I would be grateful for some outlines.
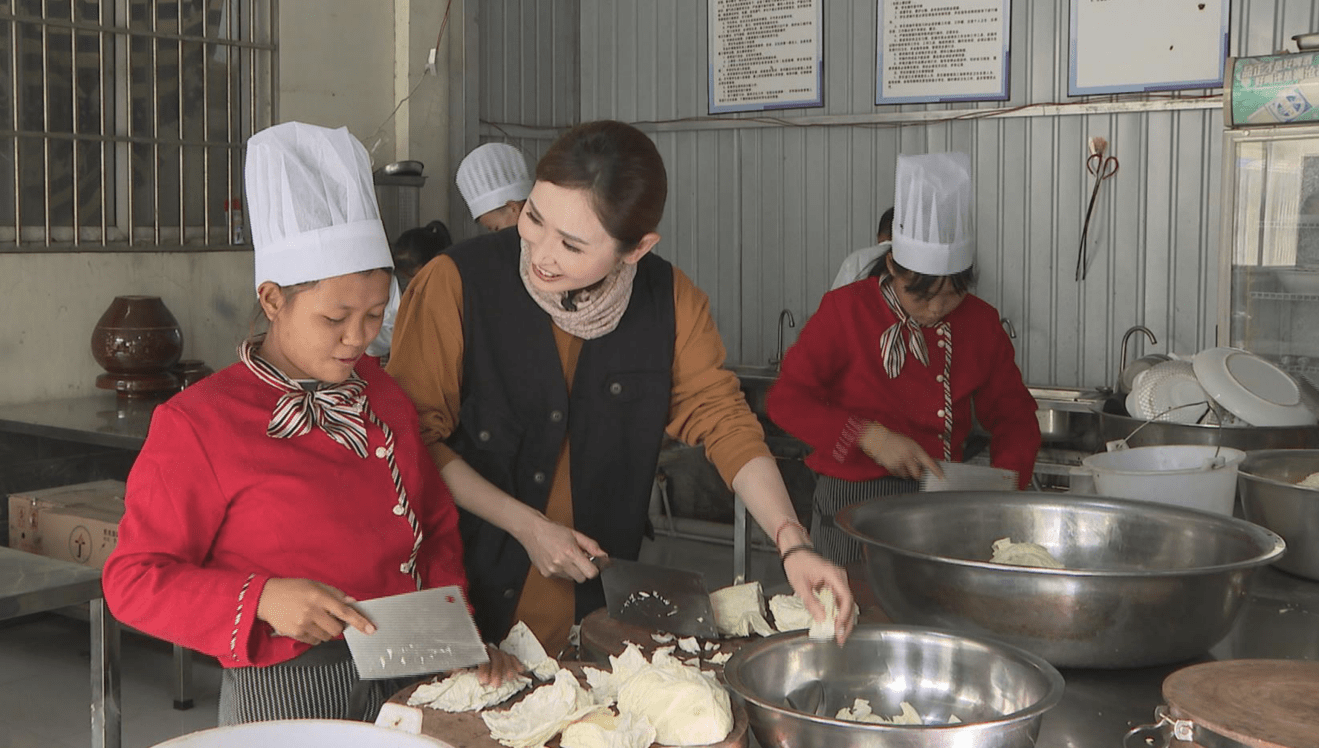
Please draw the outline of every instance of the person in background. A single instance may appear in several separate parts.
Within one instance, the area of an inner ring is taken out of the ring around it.
[[[855,251],[844,260],[830,290],[836,289],[867,277],[881,256],[888,252],[891,246],[894,209],[891,207],[883,213],[879,222],[876,237],[876,245]]]
[[[117,546],[103,567],[103,593],[116,619],[152,635],[217,658],[223,667],[219,703],[219,725],[278,719],[371,718],[398,683],[360,680],[341,634],[347,625],[374,634],[375,625],[351,605],[355,601],[451,585],[467,586],[453,500],[420,439],[417,415],[405,393],[363,351],[375,335],[388,297],[392,260],[375,200],[366,150],[348,131],[290,122],[261,131],[248,140],[245,179],[255,255],[256,296],[270,330],[239,345],[239,362],[203,379],[155,409],[146,442],[129,475]],[[521,665],[490,646],[491,661],[478,672],[483,681],[497,683]]]
[[[367,348],[366,354],[381,359],[382,364],[386,363],[392,343],[393,330],[401,296],[411,279],[429,261],[452,245],[452,239],[446,225],[441,221],[435,220],[423,227],[408,230],[399,235],[391,248],[391,252],[394,263],[394,279],[379,333]]]
[[[861,545],[833,526],[834,515],[848,505],[878,497],[916,491],[923,473],[943,474],[936,460],[957,461],[975,418],[990,434],[991,464],[1015,471],[1021,489],[1029,483],[1041,439],[1034,400],[1024,384],[997,310],[969,292],[974,276],[973,195],[969,157],[961,152],[898,157],[894,234],[891,248],[881,256],[868,278],[828,292],[784,358],[779,378],[767,394],[770,419],[814,449],[805,462],[820,475],[814,497],[812,534],[824,555],[839,564],[861,559]]]
[[[400,310],[390,371],[416,403],[426,441],[461,510],[466,563],[479,625],[487,637],[501,638],[514,620],[523,620],[552,653],[565,646],[572,624],[605,604],[594,559],[607,555],[636,560],[640,551],[661,444],[666,434],[684,443],[701,446],[779,550],[787,577],[817,620],[825,614],[812,592],[827,585],[842,611],[852,610],[852,597],[844,572],[815,553],[735,375],[722,367],[726,352],[710,313],[709,300],[684,273],[653,253],[667,196],[667,176],[658,149],[644,133],[622,122],[602,121],[579,124],[557,139],[536,166],[536,180],[516,227],[461,242],[418,273]],[[836,630],[839,642],[847,639],[849,619]]]
[[[494,232],[516,225],[524,203],[533,186],[523,153],[515,147],[504,143],[486,143],[472,150],[460,163],[456,176],[457,186],[475,221],[488,231]]]

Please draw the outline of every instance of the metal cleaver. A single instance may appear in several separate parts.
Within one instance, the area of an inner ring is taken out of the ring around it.
[[[593,558],[599,569],[610,617],[618,621],[687,636],[718,638],[718,632],[710,597],[700,573],[613,558]]]
[[[365,680],[419,676],[473,666],[488,662],[488,653],[471,616],[460,587],[448,586],[353,603],[355,607],[376,625],[377,631],[369,636],[351,628],[346,629],[344,635],[361,678]]]
[[[1015,471],[987,466],[942,461],[937,462],[945,476],[941,479],[926,470],[920,481],[920,490],[927,492],[954,491],[1017,491],[1017,475]]]

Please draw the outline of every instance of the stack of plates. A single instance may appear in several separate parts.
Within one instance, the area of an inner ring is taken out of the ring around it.
[[[1267,360],[1243,350],[1226,347],[1205,349],[1188,360],[1180,359],[1159,363],[1140,373],[1135,379],[1126,403],[1129,414],[1137,419],[1188,424],[1271,427],[1311,426],[1319,422],[1319,417],[1305,402],[1299,385],[1291,376]]]
[[[1205,349],[1193,358],[1194,374],[1209,396],[1235,416],[1253,426],[1310,426],[1319,422],[1319,418],[1302,400],[1300,387],[1291,376],[1270,362],[1243,350],[1226,347]]]
[[[1171,360],[1157,364],[1142,372],[1135,378],[1132,390],[1127,399],[1128,409],[1132,416],[1140,419],[1187,424],[1202,423],[1212,411],[1209,397],[1197,379],[1191,360]]]

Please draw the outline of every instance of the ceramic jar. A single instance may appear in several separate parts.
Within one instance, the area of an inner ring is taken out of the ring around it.
[[[179,360],[173,368],[173,372],[178,380],[179,389],[185,388],[213,373],[213,369],[200,360],[195,359]]]
[[[97,378],[97,386],[104,389],[114,389],[122,396],[133,397],[177,389],[177,379],[170,370],[179,360],[182,352],[182,333],[177,321],[158,296],[119,296],[111,303],[93,329],[91,343],[92,356],[108,372]]]

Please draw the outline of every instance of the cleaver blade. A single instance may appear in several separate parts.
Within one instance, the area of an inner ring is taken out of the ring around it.
[[[719,637],[710,597],[700,573],[613,558],[597,558],[609,616],[617,621],[682,635],[713,639]]]
[[[349,627],[344,634],[360,676],[364,680],[419,676],[479,665],[488,661],[488,653],[475,625],[460,587],[448,586],[353,603],[355,607],[376,625],[376,633],[368,635]]]

